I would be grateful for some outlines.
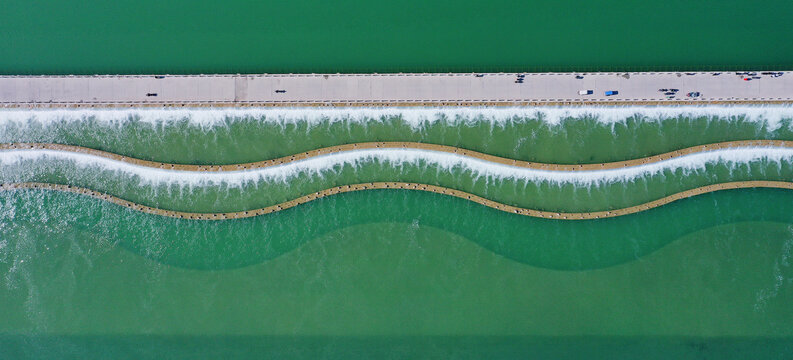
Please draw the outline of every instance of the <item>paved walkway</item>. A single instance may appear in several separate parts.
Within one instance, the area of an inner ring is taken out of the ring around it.
[[[35,106],[167,106],[322,105],[352,106],[359,105],[501,105],[579,103],[654,103],[697,102],[793,102],[793,72],[775,76],[758,72],[753,75],[738,75],[734,72],[706,73],[645,72],[641,73],[527,73],[519,84],[519,74],[509,73],[377,74],[308,74],[214,75],[30,76],[0,76],[0,107]],[[679,89],[676,96],[670,98],[658,89]],[[698,98],[686,97],[687,92],[701,92]],[[593,95],[579,95],[579,90],[593,90]],[[618,90],[618,95],[606,96],[605,91]]]

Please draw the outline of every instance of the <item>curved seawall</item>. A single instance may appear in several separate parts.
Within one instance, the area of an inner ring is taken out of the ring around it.
[[[793,190],[793,183],[777,181],[742,181],[709,185],[681,192],[653,201],[638,205],[620,209],[601,211],[568,213],[537,210],[511,206],[462,191],[438,186],[415,183],[393,182],[380,182],[337,186],[264,208],[224,213],[196,213],[167,210],[138,204],[110,195],[84,188],[67,185],[42,183],[23,183],[1,184],[0,191],[9,191],[21,189],[39,189],[61,191],[89,196],[145,213],[181,219],[204,220],[221,220],[246,218],[268,214],[284,210],[332,195],[365,190],[412,190],[436,193],[456,197],[509,213],[533,217],[562,220],[580,220],[608,218],[632,214],[662,206],[683,199],[698,195],[724,190],[752,188],[776,188]]]
[[[197,165],[168,163],[144,160],[80,146],[48,143],[0,143],[0,151],[17,150],[48,150],[61,152],[85,154],[123,162],[133,165],[161,169],[197,172],[201,171],[214,172],[249,170],[271,167],[338,153],[379,149],[403,149],[424,150],[449,154],[486,161],[491,163],[529,169],[567,172],[572,171],[588,171],[617,169],[652,164],[688,155],[697,154],[719,150],[759,147],[793,148],[793,141],[777,140],[745,140],[743,141],[730,141],[701,145],[637,159],[602,163],[584,164],[566,164],[544,163],[524,161],[491,155],[458,147],[414,142],[372,142],[348,144],[328,147],[273,159],[241,164],[211,165]]]

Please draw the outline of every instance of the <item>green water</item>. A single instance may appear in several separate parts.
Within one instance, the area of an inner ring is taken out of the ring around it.
[[[174,266],[208,270],[235,269],[279,258],[328,233],[362,224],[411,224],[414,228],[428,226],[456,234],[506,258],[535,267],[562,270],[583,270],[603,268],[636,260],[691,232],[719,225],[750,221],[770,221],[793,224],[793,192],[779,189],[748,189],[727,191],[704,195],[633,215],[600,220],[572,221],[541,219],[506,213],[464,200],[439,194],[400,190],[381,190],[343,194],[272,214],[252,218],[217,222],[183,220],[141,213],[74,194],[63,194],[31,190],[19,193],[4,194],[0,201],[4,208],[14,208],[13,220],[3,230],[4,237],[11,239],[46,237],[53,228],[58,237],[73,238],[69,229],[78,224],[100,238],[113,240],[114,244],[144,257]],[[41,213],[43,209],[51,209],[49,213]]]
[[[279,2],[233,1],[220,4],[214,1],[168,1],[140,0],[67,2],[49,0],[5,3],[0,18],[0,74],[131,73],[230,73],[488,71],[607,71],[630,70],[789,69],[793,64],[793,45],[789,40],[793,27],[789,19],[793,6],[790,1],[775,0],[759,3],[742,0],[724,0],[717,3],[676,0],[660,1],[492,1],[485,3],[477,1],[287,1]]]
[[[637,214],[607,219],[579,221],[539,219],[506,213],[458,198],[409,190],[376,190],[335,195],[272,214],[246,219],[206,222],[152,216],[81,195],[41,190],[0,192],[0,358],[516,358],[785,359],[793,355],[793,191],[778,189],[740,189],[700,195]],[[401,109],[396,116],[343,110],[330,114],[245,111],[123,112],[0,112],[0,142],[38,141],[80,145],[158,161],[221,164],[263,160],[320,147],[360,141],[401,140],[459,146],[500,156],[543,162],[586,163],[629,159],[711,142],[752,139],[792,139],[790,107],[714,108],[682,110],[675,108],[636,109],[590,108],[585,115],[494,113],[478,108],[464,115],[438,108],[419,121],[414,110]],[[792,158],[721,161],[705,164],[690,159],[659,173],[589,183],[538,181],[477,173],[464,165],[446,167],[426,161],[398,164],[371,158],[318,171],[294,172],[285,177],[223,183],[191,182],[189,173],[160,178],[94,160],[85,165],[51,155],[18,161],[8,152],[0,152],[0,182],[41,181],[83,186],[134,201],[177,211],[245,211],[332,186],[365,181],[412,181],[446,186],[512,204],[563,211],[609,209],[641,203],[694,187],[732,180],[793,180]]]
[[[738,354],[723,353],[724,346],[750,349],[753,356],[779,358],[790,351],[791,308],[790,261],[793,239],[790,224],[771,222],[743,222],[704,229],[682,237],[649,254],[620,265],[589,271],[558,271],[529,266],[504,258],[462,237],[418,222],[414,224],[386,223],[363,224],[327,233],[276,259],[237,269],[210,271],[167,265],[118,247],[84,221],[75,226],[53,227],[43,224],[26,227],[27,236],[10,241],[4,253],[15,260],[4,267],[6,286],[2,290],[3,330],[19,335],[0,338],[0,343],[38,355],[64,346],[76,354],[105,352],[105,356],[174,350],[195,354],[196,349],[241,352],[301,355],[347,356],[384,353],[467,357],[498,355],[504,357],[562,353],[573,358],[589,349],[613,345],[630,352],[602,351],[593,357],[630,356],[632,351],[654,349],[656,358],[678,355],[693,358],[716,354],[738,358]],[[185,237],[160,238],[156,234],[150,239],[167,248],[169,241],[192,243]],[[62,216],[64,210],[44,206],[37,215],[52,218]],[[235,254],[221,247],[195,255]],[[267,241],[248,232],[248,245]],[[585,249],[573,249],[558,257],[583,255]],[[91,209],[80,201],[72,200],[75,205]],[[353,207],[344,215],[359,215]],[[693,210],[706,212],[706,205]]]

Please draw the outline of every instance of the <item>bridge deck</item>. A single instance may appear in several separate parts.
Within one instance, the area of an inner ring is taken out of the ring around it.
[[[758,101],[781,102],[793,101],[793,73],[777,76],[757,74],[760,78],[746,81],[747,76],[733,72],[711,73],[647,73],[526,73],[522,83],[517,83],[518,74],[510,73],[471,74],[467,73],[423,74],[304,74],[216,75],[26,76],[0,76],[0,106],[37,105],[58,105],[197,104],[226,105],[253,104],[292,105],[306,103],[341,104],[478,103],[507,103],[612,102],[677,102],[681,101],[724,102]],[[671,100],[658,89],[680,89]],[[702,93],[699,98],[688,98],[685,93],[695,91]],[[578,95],[579,90],[593,90],[593,95]],[[617,90],[619,95],[605,96],[607,90]]]

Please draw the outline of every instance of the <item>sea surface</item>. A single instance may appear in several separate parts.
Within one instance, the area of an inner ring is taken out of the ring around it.
[[[788,359],[793,350],[793,189],[756,188],[719,191],[695,196],[629,215],[591,220],[544,219],[509,213],[449,195],[404,189],[365,190],[329,196],[274,213],[242,219],[190,220],[148,214],[81,194],[40,189],[0,190],[0,358],[393,358]],[[163,163],[225,165],[272,159],[324,147],[372,141],[397,141],[447,145],[512,159],[553,164],[596,164],[643,158],[688,147],[735,140],[793,140],[793,106],[501,108],[242,109],[0,110],[0,143],[65,143]],[[618,169],[564,172],[521,168],[460,155],[419,149],[385,148],[344,151],[259,169],[202,172],[146,167],[87,154],[58,150],[0,150],[0,184],[36,182],[78,186],[161,209],[206,213],[246,211],[277,204],[335,186],[382,181],[412,182],[451,188],[510,205],[556,212],[606,211],[632,206],[707,185],[750,180],[793,181],[793,149],[777,146],[746,146],[699,153]]]
[[[609,1],[554,0],[434,1],[410,0],[397,1],[309,0],[285,1],[133,0],[102,1],[96,0],[72,1],[44,0],[36,1],[4,1],[0,15],[0,74],[257,73],[441,72],[562,71],[731,70],[790,70],[793,65],[793,24],[789,18],[793,11],[793,2],[786,0],[749,1],[743,0],[699,1],[672,0],[658,1],[615,0]]]

